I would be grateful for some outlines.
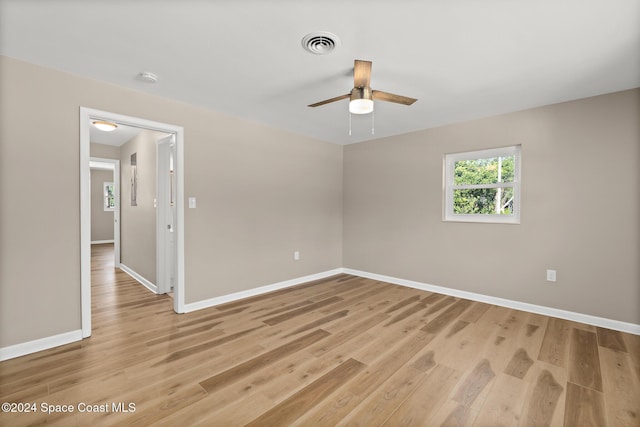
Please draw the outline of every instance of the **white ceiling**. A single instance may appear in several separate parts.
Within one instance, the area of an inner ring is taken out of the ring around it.
[[[399,1],[371,0],[269,0],[135,0],[0,0],[0,53],[21,60],[214,109],[222,112],[339,144],[357,142],[517,110],[596,95],[640,86],[640,0],[412,0]],[[307,104],[348,93],[352,86],[353,59],[373,60],[371,87],[419,99],[412,107],[375,101],[375,135],[371,135],[371,116],[353,116],[353,135],[349,136],[348,100],[312,109]],[[303,36],[312,31],[328,31],[338,35],[343,43],[333,53],[321,56],[308,53],[300,47]],[[142,71],[150,71],[160,76],[157,84],[144,83],[135,77]]]

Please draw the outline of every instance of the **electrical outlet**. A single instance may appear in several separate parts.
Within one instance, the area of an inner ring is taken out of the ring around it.
[[[294,260],[298,261],[300,258],[300,252],[298,251],[294,251]]]
[[[557,280],[556,274],[556,270],[552,270],[548,269],[547,271],[546,269],[546,280],[550,282],[556,282]]]

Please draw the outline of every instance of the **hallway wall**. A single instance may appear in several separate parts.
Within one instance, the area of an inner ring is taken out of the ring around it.
[[[114,211],[105,211],[104,206],[105,202],[104,197],[104,182],[114,182],[113,171],[92,169],[91,172],[91,242],[110,240],[114,240]]]

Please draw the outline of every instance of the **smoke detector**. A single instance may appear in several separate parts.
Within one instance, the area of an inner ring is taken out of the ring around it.
[[[318,55],[324,55],[330,53],[337,47],[341,45],[340,39],[336,35],[329,32],[321,31],[310,33],[303,37],[301,43],[304,49],[311,53]]]
[[[138,79],[145,82],[150,83],[156,83],[158,80],[158,76],[153,73],[145,71],[146,72],[140,72],[138,75]]]

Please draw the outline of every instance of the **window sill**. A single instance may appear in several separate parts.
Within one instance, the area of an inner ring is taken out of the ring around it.
[[[502,224],[508,224],[515,225],[520,224],[520,220],[519,216],[511,215],[451,215],[443,217],[443,222],[454,222],[477,223]]]

